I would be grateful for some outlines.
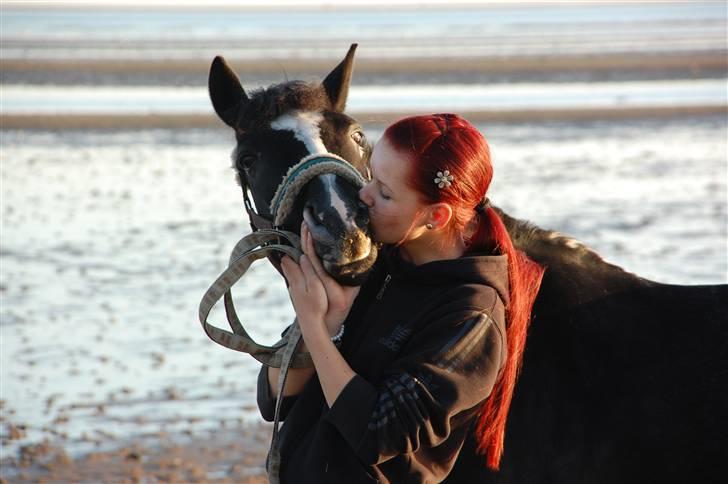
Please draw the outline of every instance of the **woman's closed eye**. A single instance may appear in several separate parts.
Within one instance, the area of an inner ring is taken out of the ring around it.
[[[387,188],[382,182],[375,178],[372,180],[376,182],[377,191],[380,197],[385,200],[391,200],[391,196],[388,186]]]

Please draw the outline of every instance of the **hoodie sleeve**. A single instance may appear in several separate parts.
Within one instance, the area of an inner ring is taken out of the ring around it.
[[[267,365],[261,365],[257,381],[257,404],[260,412],[263,419],[269,422],[273,422],[275,415],[275,408],[277,400],[272,394],[268,378],[267,369]],[[298,395],[291,395],[289,396],[284,396],[281,402],[280,417],[281,421],[285,419],[289,411],[298,398]],[[280,334],[282,339],[290,328],[290,325]]]
[[[262,366],[258,376],[257,385],[257,402],[262,418],[267,421],[273,422],[275,414],[275,407],[277,400],[272,394],[267,374],[267,366],[263,365]],[[289,396],[284,396],[281,403],[280,416],[280,420],[284,420],[290,409],[297,400],[298,395],[291,395]]]
[[[363,462],[368,465],[376,465],[400,454],[415,452],[422,447],[434,447],[447,439],[453,426],[458,424],[457,415],[478,405],[489,396],[505,357],[503,350],[506,346],[499,327],[490,314],[483,312],[470,312],[469,316],[457,315],[443,316],[418,332],[408,344],[402,355],[387,371],[380,384],[374,385],[358,374],[346,385],[328,412],[326,419],[335,426]]]

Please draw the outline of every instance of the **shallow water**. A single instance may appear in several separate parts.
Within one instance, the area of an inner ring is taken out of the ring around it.
[[[107,7],[5,8],[1,19],[4,59],[153,59],[210,58],[220,53],[241,59],[339,58],[342,45],[359,42],[366,46],[359,55],[374,58],[442,56],[446,57],[598,54],[637,51],[649,54],[669,52],[694,52],[715,49],[725,50],[726,12],[721,2],[653,2],[647,3],[563,2],[554,6],[537,3],[456,6],[442,1],[438,8],[374,8],[370,7],[257,9],[233,8],[160,8],[130,9]]]
[[[116,439],[140,439],[166,432],[211,430],[239,421],[258,421],[254,392],[258,364],[250,357],[217,346],[206,338],[196,319],[198,300],[225,265],[229,250],[249,229],[229,161],[233,134],[223,130],[55,132],[2,131],[2,202],[0,344],[3,415],[7,422],[26,425],[26,437],[7,443],[7,428],[3,429],[3,452],[47,437],[61,442],[73,453],[111,444]],[[725,117],[699,117],[686,119],[579,123],[499,124],[480,126],[492,145],[496,171],[490,198],[512,214],[578,237],[613,263],[651,279],[679,284],[728,283],[726,181],[728,177]],[[293,316],[281,279],[266,263],[259,262],[234,292],[241,317],[256,338],[271,344]],[[223,312],[217,308],[209,320],[223,327]],[[381,127],[367,127],[371,139],[378,137]]]
[[[525,83],[486,85],[446,84],[416,85],[352,86],[346,109],[360,114],[371,113],[430,111],[509,111],[546,109],[583,110],[598,108],[641,108],[695,106],[726,106],[728,99],[725,79],[695,79],[691,80],[655,80],[624,82],[556,83]],[[213,114],[206,87],[112,86],[98,87],[40,86],[7,84],[2,87],[3,103],[0,114],[138,114]]]

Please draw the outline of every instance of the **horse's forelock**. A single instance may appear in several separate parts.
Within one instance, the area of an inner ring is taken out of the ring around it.
[[[291,81],[284,83],[270,86],[264,89],[255,90],[250,93],[250,99],[241,113],[239,120],[239,126],[244,131],[253,131],[268,128],[273,120],[286,113],[293,111],[322,111],[331,110],[332,106],[325,91],[320,84],[312,84],[301,81]]]

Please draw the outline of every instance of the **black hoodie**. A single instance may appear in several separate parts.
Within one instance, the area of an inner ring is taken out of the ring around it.
[[[489,395],[505,361],[505,306],[508,300],[507,256],[468,256],[413,266],[399,258],[395,250],[384,250],[374,272],[360,292],[345,323],[345,332],[339,351],[357,374],[344,388],[330,409],[326,402],[317,377],[313,376],[299,395],[284,398],[280,439],[282,483],[308,483],[441,482],[451,470],[483,402]],[[271,397],[266,368],[262,367],[258,381],[258,403],[264,419],[272,421],[275,399]]]

